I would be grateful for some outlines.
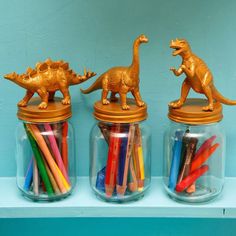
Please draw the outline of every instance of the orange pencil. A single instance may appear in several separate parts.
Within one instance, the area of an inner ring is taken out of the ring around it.
[[[220,144],[218,143],[215,144],[208,149],[204,150],[197,158],[193,160],[191,164],[191,168],[190,172],[194,171],[195,170],[201,166],[209,157],[213,154]]]

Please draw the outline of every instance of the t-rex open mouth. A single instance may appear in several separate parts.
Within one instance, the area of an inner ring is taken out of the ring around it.
[[[179,54],[182,50],[182,48],[178,46],[171,46],[169,47],[175,50],[172,52],[172,55],[175,56]]]

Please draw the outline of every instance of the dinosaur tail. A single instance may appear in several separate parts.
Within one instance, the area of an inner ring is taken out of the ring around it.
[[[213,92],[212,90],[213,94],[213,98],[218,101],[224,104],[229,105],[236,105],[236,100],[231,100],[225,97],[216,89],[214,85],[213,86]]]
[[[80,89],[83,94],[88,94],[94,91],[102,88],[102,82],[103,76],[101,75],[89,88],[82,90],[84,89]]]

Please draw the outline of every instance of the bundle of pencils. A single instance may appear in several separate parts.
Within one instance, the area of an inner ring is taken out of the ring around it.
[[[24,126],[33,154],[28,166],[27,172],[26,172],[24,185],[23,187],[25,191],[36,196],[45,195],[49,197],[65,194],[69,192],[71,188],[70,181],[68,173],[68,146],[67,142],[68,130],[68,125],[67,121],[62,123],[58,123],[51,125],[47,123],[41,124],[24,124]]]
[[[108,145],[107,162],[105,167],[100,170],[97,174],[96,188],[101,191],[106,193],[106,197],[112,197],[112,195],[124,196],[125,194],[129,194],[138,191],[142,191],[144,187],[145,176],[142,143],[142,137],[139,125],[137,124],[116,124],[110,125],[100,122],[99,127]]]
[[[216,138],[215,135],[203,141],[203,142],[197,150],[198,139],[192,136],[189,130],[184,131],[186,132],[180,131],[176,131],[175,135],[175,139],[172,151],[172,160],[169,179],[169,187],[172,191],[181,192],[185,192],[190,194],[196,191],[195,181],[205,174],[209,169],[208,165],[204,164],[208,159],[216,150],[219,146],[219,143],[212,144]]]

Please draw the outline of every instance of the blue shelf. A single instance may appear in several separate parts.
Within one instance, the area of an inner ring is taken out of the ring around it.
[[[121,204],[107,203],[100,200],[93,194],[89,186],[89,181],[88,177],[78,177],[78,184],[73,194],[67,198],[61,201],[48,203],[40,202],[31,202],[23,197],[16,187],[16,182],[15,178],[10,178],[2,177],[0,180],[0,187],[1,191],[0,200],[0,218],[28,218],[63,217],[183,217],[206,218],[236,218],[236,178],[226,178],[223,194],[219,198],[212,202],[205,204],[192,205],[175,202],[168,197],[164,191],[160,177],[153,177],[151,187],[147,194],[141,200],[125,204]]]

